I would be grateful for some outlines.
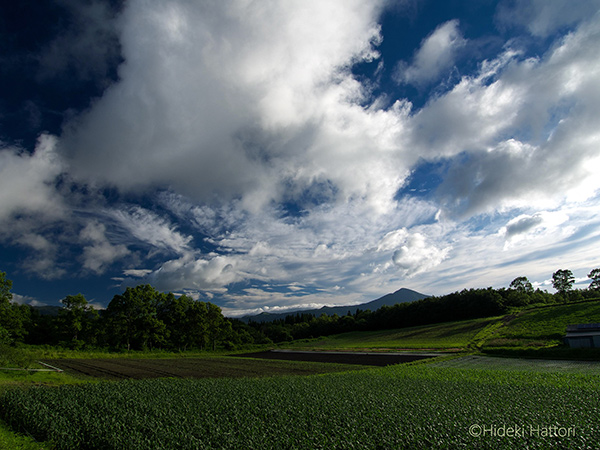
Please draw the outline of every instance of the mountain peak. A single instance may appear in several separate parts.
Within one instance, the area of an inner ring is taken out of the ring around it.
[[[357,305],[345,306],[338,306],[332,307],[324,306],[318,309],[303,310],[281,313],[261,313],[257,315],[240,317],[240,320],[246,322],[250,321],[261,322],[267,322],[282,319],[289,315],[304,314],[313,314],[318,317],[322,314],[333,315],[333,314],[346,315],[349,311],[352,315],[358,310],[369,310],[374,311],[384,306],[392,306],[398,303],[405,303],[420,300],[429,296],[407,288],[401,288],[396,291],[374,300]]]

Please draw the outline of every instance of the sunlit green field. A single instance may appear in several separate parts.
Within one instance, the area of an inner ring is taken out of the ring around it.
[[[600,378],[595,371],[567,373],[538,370],[513,370],[442,366],[438,363],[393,366],[359,371],[301,377],[184,380],[168,379],[116,382],[10,391],[3,396],[1,405],[7,419],[13,426],[41,439],[55,441],[57,449],[158,449],[313,449],[492,448],[503,449],[526,448],[595,448],[600,437],[597,421]]]
[[[529,309],[503,316],[388,330],[351,332],[308,340],[294,341],[283,346],[296,349],[380,349],[435,349],[440,350],[459,349],[468,350],[502,348],[546,348],[560,345],[565,334],[567,325],[581,323],[593,323],[600,322],[600,300],[576,304],[556,305],[546,307]]]
[[[310,340],[294,342],[285,346],[290,348],[337,349],[395,349],[399,348],[410,349],[459,349],[464,348],[468,345],[487,327],[500,321],[502,318],[485,318],[456,322],[452,322],[391,330],[351,332]]]
[[[565,334],[567,325],[583,323],[600,323],[600,301],[593,301],[584,303],[560,305],[527,310],[520,313],[504,327],[499,328],[495,334],[484,345],[488,347],[503,346],[511,347],[518,346],[543,346],[560,344]]]
[[[461,357],[432,362],[431,367],[450,368],[457,368],[473,370],[486,370],[509,371],[530,372],[555,374],[566,373],[589,375],[600,375],[600,361],[581,361],[559,360],[533,359],[497,357],[492,357],[473,355],[467,355]]]

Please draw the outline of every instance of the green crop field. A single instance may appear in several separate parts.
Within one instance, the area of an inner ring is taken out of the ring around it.
[[[509,371],[532,372],[555,373],[568,373],[594,375],[600,375],[600,362],[596,361],[580,361],[558,360],[533,359],[490,357],[474,355],[467,355],[465,356],[432,362],[431,367],[465,368],[471,370],[490,370]]]
[[[158,364],[169,363],[169,369],[177,373],[191,363],[202,362],[195,370],[194,376],[205,377],[250,377],[314,374],[350,370],[362,370],[365,366],[291,361],[271,361],[242,358],[231,358],[190,352],[191,357],[180,357],[176,359],[164,359],[164,357],[174,358],[175,354],[132,353],[134,355],[82,352],[59,352],[51,351],[35,352],[31,350],[26,364],[29,368],[39,369],[44,367],[34,362],[35,358],[42,356],[67,356],[71,358],[77,356],[90,358],[95,355],[103,357],[92,360],[95,366],[102,368],[109,362],[144,363],[151,369]],[[11,389],[21,389],[90,383],[98,381],[75,370],[60,373],[50,372],[0,370],[0,395]],[[0,422],[0,450],[39,450],[52,448],[49,443],[35,442],[27,433],[23,435],[16,434],[5,424]],[[123,376],[136,376],[128,365],[121,368]],[[6,364],[13,367],[24,361],[21,357]],[[64,359],[63,363],[78,363],[80,359]],[[110,378],[105,371],[96,373],[103,378]],[[112,359],[106,358],[113,355]]]
[[[7,391],[0,401],[5,420],[14,427],[43,440],[51,440],[58,449],[269,449],[317,449],[490,448],[501,449],[540,448],[573,449],[596,448],[600,438],[597,421],[600,378],[596,372],[566,373],[557,372],[477,369],[415,364],[332,374],[295,377],[184,380],[180,379],[138,380]]]
[[[464,348],[474,340],[476,336],[488,327],[500,321],[502,317],[496,317],[438,324],[390,330],[374,331],[351,332],[310,340],[294,342],[284,346],[296,349],[308,348],[324,350],[329,349],[379,349],[394,348],[417,349],[449,349]]]

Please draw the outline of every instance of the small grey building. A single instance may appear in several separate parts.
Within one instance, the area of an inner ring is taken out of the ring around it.
[[[600,323],[593,323],[589,324],[567,325],[567,332],[564,341],[567,344],[572,348],[600,348]]]

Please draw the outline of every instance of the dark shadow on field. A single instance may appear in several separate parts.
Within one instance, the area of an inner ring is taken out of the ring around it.
[[[265,360],[219,356],[204,358],[177,358],[139,359],[135,358],[91,359],[73,359],[45,360],[45,362],[76,376],[83,376],[111,380],[159,378],[196,378],[253,377],[287,375],[308,375],[347,370],[355,370],[355,367],[341,365],[315,364],[305,364],[301,365],[279,360]]]
[[[256,358],[318,362],[348,364],[353,364],[379,366],[384,366],[415,361],[433,357],[438,355],[432,354],[394,353],[373,353],[351,352],[320,352],[310,351],[306,352],[298,351],[280,351],[267,351],[243,354],[232,355],[230,356]]]

